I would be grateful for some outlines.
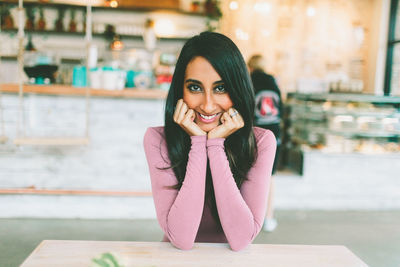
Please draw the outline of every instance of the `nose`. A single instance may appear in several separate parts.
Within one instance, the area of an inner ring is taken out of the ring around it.
[[[204,94],[204,97],[201,105],[200,106],[200,107],[203,111],[209,115],[212,115],[216,108],[216,103],[213,95],[212,94],[207,92],[207,93]]]

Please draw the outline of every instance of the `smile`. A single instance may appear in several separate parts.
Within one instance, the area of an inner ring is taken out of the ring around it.
[[[218,113],[208,116],[202,114],[198,112],[197,112],[199,119],[204,122],[208,123],[213,122],[220,113]]]
[[[202,115],[204,114],[199,113],[202,118],[209,120],[213,118],[218,115],[218,113],[210,116]]]

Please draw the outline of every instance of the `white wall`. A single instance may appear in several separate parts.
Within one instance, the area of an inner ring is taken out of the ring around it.
[[[151,191],[150,182],[142,142],[146,129],[151,126],[163,125],[164,100],[109,99],[105,98],[92,98],[90,113],[90,142],[89,146],[55,147],[14,146],[12,142],[16,135],[16,128],[18,113],[18,99],[16,95],[6,94],[2,100],[4,109],[5,127],[8,143],[0,145],[0,188],[15,188],[58,189],[114,191]],[[0,195],[0,217],[83,217],[87,218],[100,217],[111,218],[115,217],[122,218],[155,217],[152,197],[113,197]],[[63,134],[69,136],[79,136],[84,134],[85,108],[83,97],[50,96],[31,96],[25,98],[27,136],[59,136]]]

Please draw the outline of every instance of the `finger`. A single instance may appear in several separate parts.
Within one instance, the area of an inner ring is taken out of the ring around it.
[[[193,122],[194,113],[193,109],[188,109],[188,110],[184,116],[183,121],[182,119],[182,123],[184,126],[188,126],[191,123]]]
[[[228,111],[228,112],[232,118],[239,117],[240,115],[240,114],[236,109],[232,108],[231,107]]]
[[[179,99],[177,102],[174,113],[173,118],[176,123],[177,121],[180,110],[181,107],[183,102],[183,99]]]
[[[238,126],[240,125],[240,119],[241,117],[237,110],[233,108],[230,108],[228,111],[229,115],[230,113],[230,117],[231,117],[233,122]]]
[[[235,115],[233,114],[237,111],[235,109],[231,107],[231,108],[228,109],[228,112],[230,116]]]
[[[185,116],[188,109],[187,105],[185,105],[187,104],[183,102],[179,112],[177,120],[178,120],[178,123],[181,123],[183,120]]]
[[[177,113],[178,117],[181,112],[182,106],[186,103],[182,100],[184,99],[179,99],[179,108],[177,109]]]
[[[239,129],[243,127],[244,126],[244,122],[243,118],[237,110],[233,108],[229,109],[229,111],[231,115],[232,120],[235,125],[235,128]]]
[[[225,122],[224,116],[222,115],[221,114],[220,120],[221,124],[224,124]]]
[[[230,116],[228,112],[224,112],[222,118],[223,116],[224,121],[225,119],[224,125],[226,125],[229,129],[234,128],[234,123],[231,116]]]
[[[190,118],[192,122],[195,120],[196,115],[194,110],[193,109],[189,109],[192,111],[191,114]]]
[[[243,119],[242,116],[239,115],[238,119],[239,123],[239,126],[240,128],[244,127],[245,124]]]

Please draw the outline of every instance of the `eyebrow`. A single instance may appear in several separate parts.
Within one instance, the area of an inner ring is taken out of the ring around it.
[[[184,82],[186,83],[190,82],[198,84],[203,84],[199,81],[194,79],[188,79]],[[224,81],[220,80],[213,83],[214,84],[219,84],[224,83],[222,82]]]

